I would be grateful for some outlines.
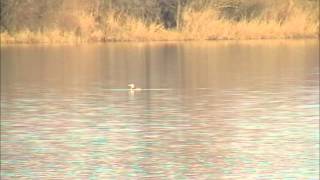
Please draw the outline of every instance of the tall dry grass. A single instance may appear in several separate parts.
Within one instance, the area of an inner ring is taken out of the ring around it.
[[[319,37],[319,21],[312,12],[296,7],[285,14],[280,10],[275,9],[266,11],[259,16],[249,20],[245,18],[239,21],[235,21],[221,17],[218,11],[210,8],[197,11],[190,9],[186,9],[183,14],[183,26],[181,32],[184,38],[192,40],[207,40],[230,39],[274,39],[297,38],[315,38]]]
[[[141,18],[131,16],[124,12],[116,11],[110,11],[105,14],[103,18],[98,21],[91,15],[81,12],[77,12],[72,15],[74,23],[73,29],[69,30],[64,30],[58,27],[50,28],[39,31],[31,31],[27,29],[16,32],[1,32],[1,44],[14,43],[81,43],[94,42],[117,41],[164,41],[187,40],[220,40],[225,39],[229,40],[248,39],[275,39],[298,38],[319,38],[319,9],[316,12],[296,6],[284,12],[281,8],[274,7],[265,10],[257,16],[253,18],[243,18],[239,20],[234,20],[221,15],[221,13],[218,9],[210,7],[196,9],[191,7],[185,7],[181,15],[181,26],[179,30],[175,29],[167,29],[159,22],[150,22]]]
[[[112,12],[107,15],[105,22],[104,35],[106,41],[144,41],[171,40],[167,37],[173,34],[173,33],[165,29],[163,25],[159,23],[152,22],[152,23],[148,22],[145,20],[133,17],[123,13]]]
[[[27,29],[26,30],[17,32],[11,34],[7,32],[3,32],[0,34],[1,38],[1,44],[20,43],[47,43],[45,44],[54,43],[71,43],[80,42],[78,37],[72,32],[64,32],[60,30],[57,29],[47,30],[44,32],[36,31],[38,32],[33,32]]]

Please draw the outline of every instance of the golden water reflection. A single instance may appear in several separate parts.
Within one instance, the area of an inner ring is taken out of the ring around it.
[[[1,179],[271,179],[316,179],[319,173],[319,56],[318,43],[313,41],[291,41],[287,43],[274,41],[264,44],[257,42],[164,43],[118,43],[101,45],[61,46],[10,46],[1,48]],[[125,89],[129,83],[135,83],[145,90],[131,94]]]

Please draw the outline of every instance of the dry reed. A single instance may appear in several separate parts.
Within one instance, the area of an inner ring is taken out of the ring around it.
[[[107,13],[102,23],[97,23],[93,16],[79,12],[75,14],[78,26],[75,30],[69,31],[60,30],[59,28],[53,28],[41,31],[34,32],[27,29],[19,32],[1,32],[1,44],[16,43],[79,43],[94,42],[117,41],[165,41],[188,40],[215,40],[226,39],[230,40],[249,39],[275,39],[298,38],[319,38],[319,19],[313,17],[318,16],[318,13],[315,15],[304,9],[296,7],[292,9],[284,15],[283,21],[279,21],[280,10],[273,9],[271,14],[269,10],[259,16],[249,20],[245,19],[237,21],[220,16],[218,11],[212,8],[197,10],[186,7],[182,13],[182,25],[179,30],[173,29],[166,29],[162,24],[154,22],[148,22],[140,18],[134,17],[122,12],[111,11]]]

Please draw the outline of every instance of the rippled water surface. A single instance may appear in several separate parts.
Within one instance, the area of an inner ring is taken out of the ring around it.
[[[1,47],[1,179],[217,179],[246,179],[273,180],[277,179],[296,180],[319,180],[319,43],[315,41],[298,41],[193,42],[181,43],[116,43],[89,45],[33,46],[25,45]],[[127,86],[130,82],[143,89],[140,91],[128,91]]]

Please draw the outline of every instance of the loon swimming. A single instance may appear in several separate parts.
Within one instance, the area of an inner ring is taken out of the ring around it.
[[[143,89],[139,88],[136,88],[134,84],[129,84],[127,85],[131,88],[128,90],[133,91],[139,91]]]

